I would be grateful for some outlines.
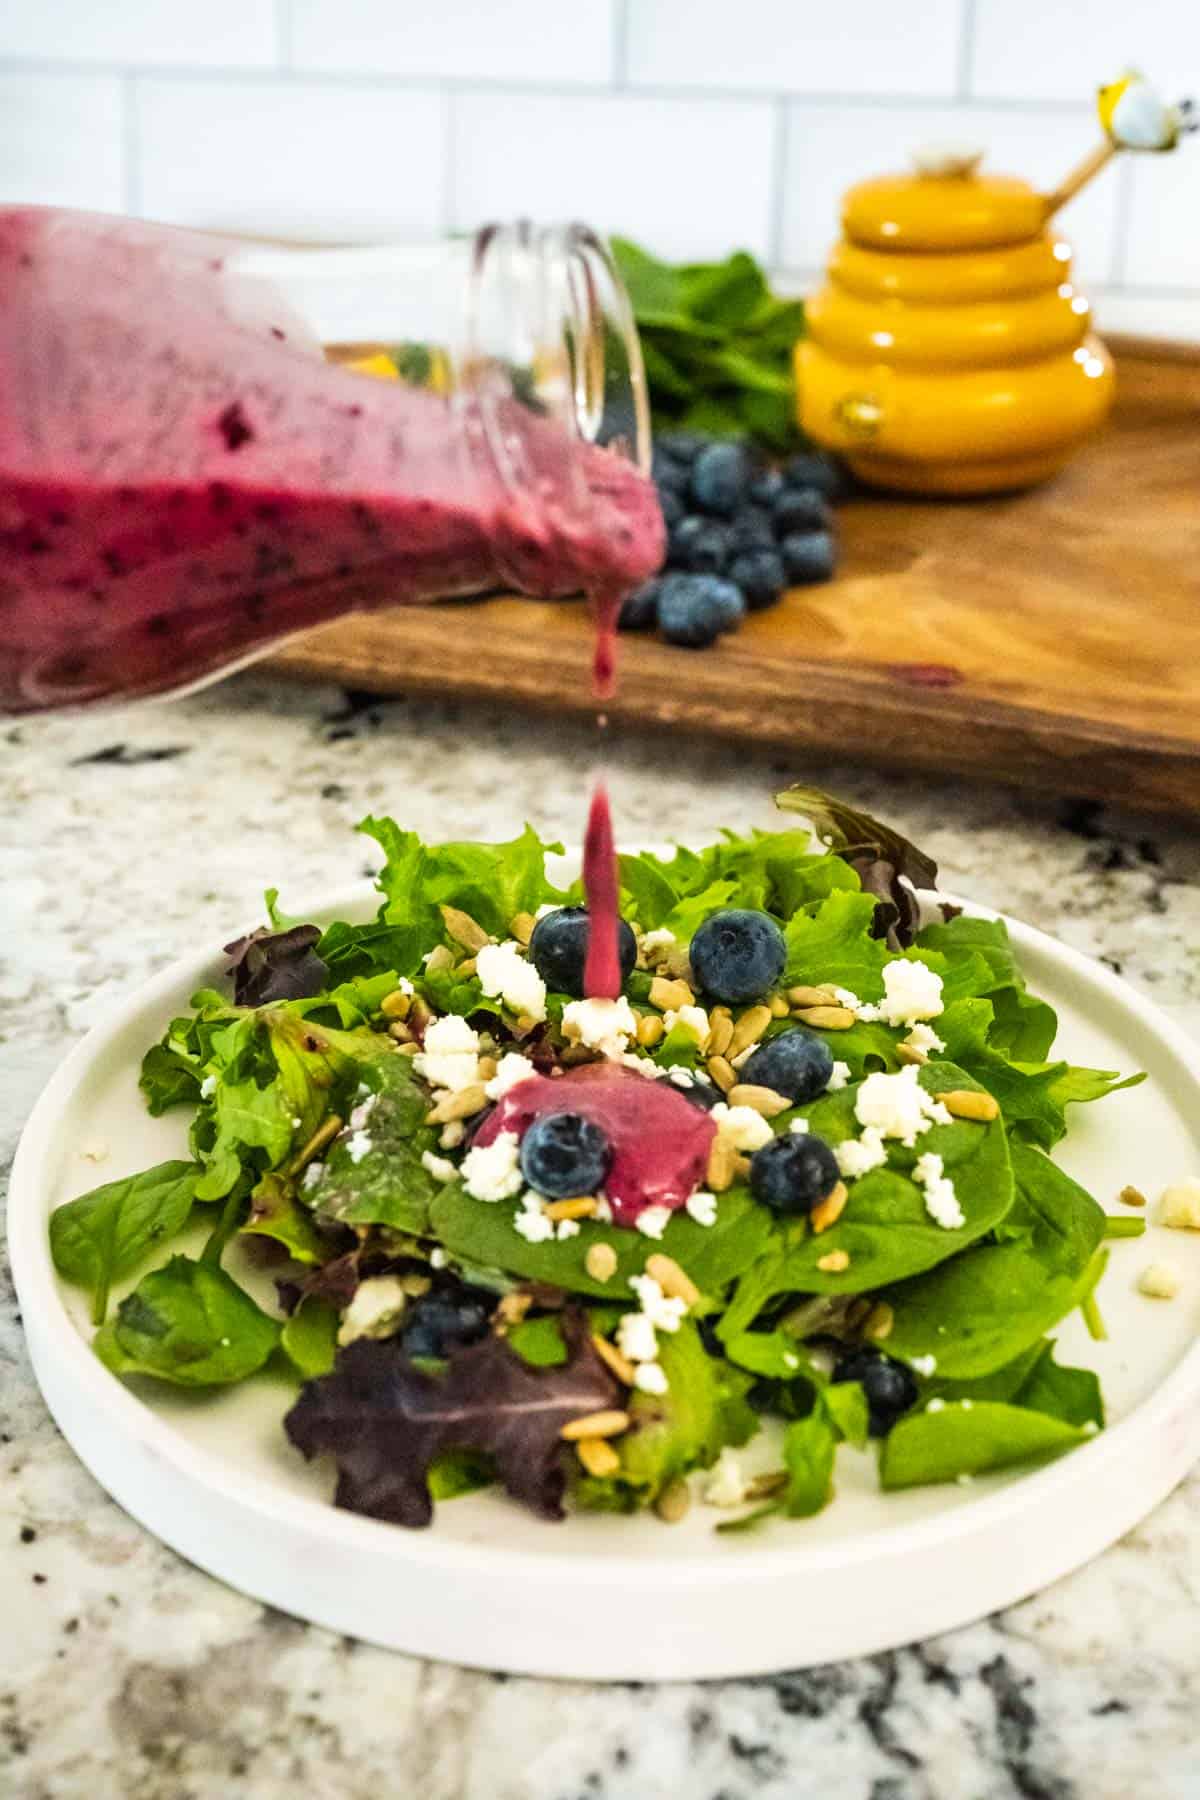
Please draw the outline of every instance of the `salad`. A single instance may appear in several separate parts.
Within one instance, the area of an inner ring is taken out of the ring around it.
[[[1130,1082],[1054,1058],[1055,1012],[1026,988],[1003,925],[937,902],[935,864],[894,831],[810,788],[778,797],[815,827],[725,837],[704,850],[620,857],[619,998],[582,994],[589,921],[579,888],[556,888],[532,828],[510,843],[425,844],[387,818],[362,823],[385,853],[374,919],[319,926],[286,918],[269,890],[266,924],[230,944],[227,984],[200,992],[144,1056],[140,1085],[151,1113],[188,1109],[190,1153],[62,1204],[49,1220],[56,1268],[92,1294],[96,1353],[116,1375],[215,1389],[285,1368],[298,1388],[280,1423],[297,1452],[333,1465],[337,1505],[410,1527],[429,1523],[436,1503],[492,1483],[547,1520],[572,1509],[653,1510],[669,1521],[707,1500],[724,1530],[814,1514],[831,1500],[839,1445],[875,1446],[882,1489],[951,1481],[1069,1450],[1104,1426],[1096,1375],[1058,1362],[1051,1331],[1076,1308],[1102,1333],[1095,1296],[1110,1235],[1132,1235],[1051,1160],[1072,1106]]]

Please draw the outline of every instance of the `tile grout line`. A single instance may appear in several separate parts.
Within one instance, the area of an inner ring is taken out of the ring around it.
[[[778,266],[781,262],[786,220],[786,203],[789,144],[789,107],[785,97],[780,96],[776,98],[768,197],[767,263],[771,266]]]
[[[278,71],[285,74],[291,74],[294,70],[294,22],[292,10],[292,0],[275,0],[274,9],[276,52]]]
[[[628,83],[629,28],[630,22],[629,7],[633,0],[612,0],[613,8],[612,20],[613,29],[611,86],[616,92],[625,89]]]
[[[1131,227],[1134,204],[1134,165],[1132,157],[1125,156],[1116,172],[1114,207],[1114,240],[1108,278],[1112,289],[1123,292],[1126,288],[1128,265],[1128,240]]]
[[[456,95],[453,89],[445,88],[442,95],[443,109],[443,146],[442,207],[443,229],[448,235],[454,232],[457,210],[457,114]]]
[[[960,0],[961,7],[956,86],[957,97],[960,101],[972,98],[972,79],[977,20],[977,0]]]
[[[124,212],[131,216],[140,216],[142,208],[141,141],[137,99],[137,76],[127,70],[121,77],[121,106],[122,204]]]

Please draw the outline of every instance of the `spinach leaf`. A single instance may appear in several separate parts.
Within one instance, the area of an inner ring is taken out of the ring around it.
[[[837,1438],[832,1422],[823,1408],[816,1408],[808,1418],[796,1421],[787,1427],[784,1435],[783,1458],[788,1483],[775,1509],[789,1517],[810,1517],[821,1511],[832,1497],[832,1480]]]
[[[992,978],[989,986],[980,990],[992,999],[995,1024],[990,1036],[992,1047],[1014,1059],[1036,1062],[1046,1059],[1057,1032],[1057,1016],[1049,1004],[1028,994],[1004,921],[973,918],[964,914],[944,923],[933,923],[919,933],[919,947],[940,951],[950,959],[964,952],[980,955],[988,962]]]
[[[1093,1371],[1058,1364],[1054,1358],[1054,1345],[1048,1342],[1042,1349],[1030,1373],[1015,1396],[1019,1405],[1079,1427],[1102,1428],[1105,1422],[1104,1406],[1099,1380]]]
[[[884,1439],[880,1456],[880,1481],[886,1491],[951,1480],[1053,1456],[1086,1440],[1085,1429],[1044,1413],[998,1402],[956,1402],[932,1413],[925,1411],[902,1418]]]
[[[739,1187],[720,1195],[715,1225],[703,1228],[682,1211],[673,1214],[660,1241],[639,1233],[583,1220],[579,1234],[567,1240],[529,1244],[513,1226],[519,1208],[515,1202],[484,1203],[467,1194],[459,1182],[448,1183],[432,1202],[429,1231],[452,1256],[598,1298],[625,1302],[629,1296],[628,1278],[643,1271],[648,1256],[664,1251],[684,1269],[703,1293],[715,1296],[759,1258],[774,1233],[772,1216]],[[597,1243],[608,1243],[617,1255],[617,1270],[607,1282],[597,1281],[586,1269],[587,1252]]]
[[[1014,1205],[999,1227],[1002,1242],[986,1245],[884,1293],[895,1314],[888,1352],[908,1360],[934,1354],[940,1378],[974,1379],[1003,1368],[1088,1296],[1103,1270],[1106,1255],[1100,1249],[1105,1215],[1087,1193],[1044,1155],[1014,1140],[1010,1148],[1016,1187]]]
[[[647,1501],[658,1495],[669,1482],[695,1468],[711,1466],[726,1442],[721,1366],[706,1353],[694,1324],[684,1319],[677,1332],[659,1334],[659,1360],[668,1380],[668,1391],[660,1397],[633,1391],[627,1404],[633,1424],[615,1443],[621,1458],[621,1471],[614,1479],[634,1489]],[[725,1378],[739,1390],[750,1384],[730,1372]]]
[[[242,1380],[262,1367],[280,1340],[280,1324],[264,1313],[224,1270],[178,1255],[142,1279],[137,1288],[119,1304],[114,1319],[102,1327],[93,1340],[93,1349],[114,1373],[148,1375],[187,1387],[226,1385]]]
[[[339,1314],[335,1307],[319,1296],[310,1295],[303,1298],[296,1310],[282,1325],[280,1336],[281,1347],[304,1380],[327,1374],[333,1367],[336,1355]]]
[[[240,1228],[246,1235],[270,1238],[282,1245],[294,1260],[309,1265],[320,1264],[328,1258],[328,1248],[315,1229],[310,1214],[299,1202],[294,1181],[285,1173],[268,1172],[262,1176],[251,1191],[248,1216]]]
[[[104,1322],[112,1282],[131,1272],[152,1248],[181,1232],[190,1215],[200,1172],[195,1163],[169,1160],[139,1174],[105,1184],[57,1208],[50,1217],[49,1232],[52,1257],[59,1274],[93,1292],[93,1323]]]
[[[859,1293],[910,1277],[948,1260],[1000,1223],[1013,1201],[1013,1180],[1002,1120],[985,1124],[957,1119],[948,1125],[935,1125],[918,1139],[915,1150],[889,1145],[889,1163],[852,1183],[847,1206],[836,1224],[820,1235],[805,1235],[788,1250],[772,1273],[777,1289],[816,1293]],[[927,1213],[924,1194],[909,1172],[917,1157],[927,1151],[942,1156],[965,1217],[962,1227],[948,1230],[936,1224]],[[823,1096],[805,1110],[811,1131],[833,1145],[859,1133],[854,1111],[857,1087],[853,1086]],[[921,1069],[920,1083],[930,1094],[976,1086],[957,1066],[939,1059]],[[836,1251],[845,1251],[850,1263],[844,1270],[825,1270],[819,1263]]]

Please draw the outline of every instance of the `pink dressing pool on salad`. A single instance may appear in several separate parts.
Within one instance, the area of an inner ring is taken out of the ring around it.
[[[535,1119],[546,1114],[575,1111],[605,1131],[614,1155],[605,1187],[615,1223],[626,1227],[636,1225],[638,1215],[651,1206],[678,1210],[703,1182],[716,1127],[709,1113],[688,1099],[669,1080],[649,1078],[614,1064],[592,1064],[575,1067],[558,1077],[533,1076],[509,1089],[475,1134],[474,1143],[486,1146],[506,1131],[522,1136]]]

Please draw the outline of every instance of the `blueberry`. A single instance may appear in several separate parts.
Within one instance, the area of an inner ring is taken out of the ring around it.
[[[758,473],[750,485],[749,498],[761,507],[770,507],[786,486],[782,472],[774,468],[766,468]]]
[[[536,924],[529,945],[530,958],[550,990],[579,998],[583,997],[584,975],[590,931],[590,920],[586,908],[579,906],[559,908],[543,916]],[[635,935],[626,921],[620,920],[618,926],[618,950],[622,984],[627,980],[636,963],[637,949]]]
[[[636,589],[622,603],[618,621],[618,628],[623,631],[629,631],[653,629],[657,625],[659,595],[662,583],[660,579],[653,579]]]
[[[727,529],[720,522],[694,515],[682,519],[670,536],[670,555],[672,565],[696,573],[716,573],[722,570],[728,558],[729,542]]]
[[[775,1213],[786,1216],[807,1215],[830,1193],[840,1178],[837,1162],[829,1145],[821,1138],[809,1133],[787,1133],[772,1139],[752,1156],[750,1170],[750,1187],[755,1198]]]
[[[454,1347],[478,1341],[486,1335],[496,1297],[457,1282],[453,1287],[436,1288],[412,1301],[405,1310],[398,1341],[405,1354],[414,1358],[445,1358]]]
[[[825,496],[815,488],[784,488],[772,509],[776,533],[781,539],[793,533],[819,529],[829,530],[833,522],[831,509]]]
[[[664,580],[659,601],[659,626],[667,642],[683,647],[701,648],[712,644],[728,626],[726,622],[729,610],[722,593],[730,585],[710,575],[692,574],[672,574]]]
[[[539,1193],[553,1199],[593,1194],[604,1184],[612,1159],[612,1149],[609,1139],[600,1127],[578,1113],[564,1112],[541,1115],[531,1123],[521,1141],[519,1155],[521,1172],[527,1182]]]
[[[692,968],[702,990],[718,1001],[738,1004],[757,999],[772,989],[782,973],[786,959],[786,946],[780,926],[765,912],[746,909],[731,909],[712,914],[692,937],[689,954]]]
[[[726,574],[742,590],[749,610],[762,610],[776,603],[781,597],[786,586],[786,576],[780,556],[775,550],[757,549],[741,552],[731,559]]]
[[[687,468],[660,445],[656,444],[652,452],[651,475],[656,487],[661,491],[666,490],[682,494],[687,488],[689,477]]]
[[[730,549],[733,553],[755,549],[775,549],[776,533],[771,513],[764,506],[747,505],[740,508],[729,525],[728,532]]]
[[[739,1070],[739,1079],[747,1083],[770,1088],[798,1104],[813,1100],[826,1089],[833,1067],[833,1054],[824,1039],[798,1027],[787,1029],[763,1043]]]
[[[796,488],[816,488],[833,502],[843,497],[847,489],[847,480],[841,465],[821,451],[804,451],[796,454],[786,463],[783,472],[787,485]]]
[[[869,1431],[872,1436],[884,1436],[902,1415],[914,1405],[918,1397],[918,1385],[910,1369],[904,1364],[875,1349],[859,1349],[843,1355],[835,1364],[832,1374],[832,1382],[859,1382],[863,1388],[868,1407]]]
[[[836,547],[832,535],[826,531],[819,530],[790,534],[783,539],[779,549],[788,584],[799,585],[827,581],[833,577],[836,565]]]
[[[708,447],[712,440],[700,433],[681,431],[674,431],[662,435],[657,441],[658,446],[671,458],[680,464],[690,464],[701,451]]]
[[[711,1111],[716,1105],[724,1100],[724,1093],[713,1084],[700,1080],[697,1076],[688,1088],[671,1083],[680,1096],[702,1110]]]
[[[745,496],[752,474],[751,461],[744,447],[738,443],[718,442],[709,445],[697,455],[691,472],[691,494],[693,501],[705,511],[725,516],[732,516]]]
[[[734,630],[745,617],[746,605],[742,591],[733,583],[716,575],[704,577],[705,587],[710,603],[718,610],[721,631]]]
[[[680,523],[686,515],[686,506],[681,493],[669,487],[660,487],[658,491],[658,498],[665,525],[669,531]]]

